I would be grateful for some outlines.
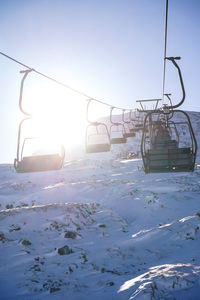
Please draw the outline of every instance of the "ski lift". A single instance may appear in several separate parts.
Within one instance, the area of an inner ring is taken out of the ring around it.
[[[64,162],[65,154],[65,150],[63,146],[61,144],[60,149],[61,150],[56,153],[48,154],[36,154],[25,156],[24,153],[26,148],[29,141],[36,139],[37,138],[33,137],[24,138],[22,142],[21,134],[22,126],[26,121],[27,121],[32,119],[31,114],[26,112],[23,108],[22,105],[22,99],[24,82],[27,76],[32,70],[31,69],[29,70],[22,71],[20,72],[25,74],[24,75],[21,82],[19,102],[19,107],[22,113],[27,116],[20,122],[18,131],[17,154],[17,156],[14,161],[14,166],[16,170],[18,173],[33,172],[45,171],[52,170],[57,170],[61,168],[62,168]]]
[[[160,109],[147,113],[144,122],[144,126],[141,144],[141,151],[145,173],[160,172],[165,172],[194,171],[197,149],[197,144],[193,129],[188,114],[181,110],[175,110],[185,101],[185,91],[181,72],[176,60],[180,59],[180,57],[168,57],[167,59],[173,63],[178,72],[183,95],[181,100],[177,105],[172,105],[171,98],[169,99],[170,94],[167,96],[170,101],[170,106],[165,105]]]
[[[89,99],[87,105],[87,120],[90,124],[87,126],[86,131],[85,143],[86,153],[91,153],[106,152],[110,151],[110,145],[111,147],[109,131],[106,124],[102,122],[96,122],[90,121],[88,117],[89,107],[90,104],[93,99]]]
[[[111,107],[110,114],[110,121],[112,125],[110,127],[110,143],[113,144],[119,144],[126,143],[125,130],[124,124],[118,122],[114,122],[113,120],[113,116],[112,114],[114,107]]]
[[[138,130],[138,128],[136,126],[136,122],[137,116],[136,111],[135,109],[133,113],[133,110],[130,110],[129,114],[129,118],[131,122],[131,124],[130,129],[129,127],[130,132],[137,132]],[[134,112],[134,117],[133,115]]]
[[[124,135],[126,138],[131,137],[135,137],[134,127],[130,119],[130,110],[129,113],[129,120],[125,120],[125,111],[127,110],[123,109],[122,118],[124,125],[125,129],[125,133]]]
[[[135,115],[135,130],[138,131],[143,130],[143,124],[144,118],[144,114],[138,110],[136,110]]]

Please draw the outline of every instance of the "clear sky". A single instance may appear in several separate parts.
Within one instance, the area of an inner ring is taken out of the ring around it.
[[[162,80],[164,29],[165,0],[55,0],[31,0],[2,0],[0,4],[0,26],[1,30],[0,39],[0,50],[34,68],[76,88],[94,97],[101,99],[114,105],[130,108],[137,107],[135,99],[161,97],[162,91]],[[167,56],[182,56],[181,65],[186,91],[186,99],[182,109],[200,111],[199,91],[200,63],[199,55],[200,51],[200,0],[169,0],[169,18]],[[21,75],[19,71],[23,68],[0,55],[1,108],[0,113],[1,126],[0,131],[1,144],[0,163],[11,163],[16,155],[16,147],[19,116],[18,101]],[[47,101],[50,96],[50,84],[38,76],[30,74],[28,79],[26,103],[28,108],[35,106],[39,110],[39,104],[44,102],[48,111]],[[85,98],[69,93],[65,95],[65,104],[62,108],[62,112],[68,114],[79,125],[79,119],[84,118],[85,112]],[[172,92],[174,96],[174,103],[179,95],[180,91],[175,70],[167,64],[166,92]],[[60,105],[58,97],[59,92],[54,94],[55,100]],[[53,123],[59,122],[55,115]]]

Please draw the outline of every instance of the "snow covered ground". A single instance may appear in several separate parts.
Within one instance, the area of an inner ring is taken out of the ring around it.
[[[200,162],[199,155],[194,173],[144,174],[141,158],[131,159],[120,159],[120,153],[125,156],[128,151],[137,151],[139,147],[140,135],[135,138],[129,138],[126,146],[113,145],[110,153],[81,155],[78,159],[67,162],[62,170],[57,171],[23,174],[16,174],[12,166],[0,165],[0,299],[47,299],[98,300],[123,299],[200,300],[200,258],[199,254],[200,238]],[[190,113],[195,131],[199,141],[200,113]]]

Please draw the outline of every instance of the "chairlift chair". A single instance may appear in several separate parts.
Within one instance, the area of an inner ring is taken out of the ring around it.
[[[125,136],[125,129],[124,124],[118,122],[114,122],[113,120],[113,116],[112,114],[114,107],[111,107],[110,114],[110,121],[112,125],[110,127],[110,143],[113,144],[121,144],[126,143],[127,140]]]
[[[125,136],[125,129],[123,124],[119,123],[118,123],[114,125],[111,125],[110,128],[110,143],[113,144],[122,144],[126,143],[127,139]]]
[[[139,115],[137,117],[136,115],[135,123],[135,127],[137,131],[143,130],[143,125],[144,127],[143,121],[143,117]]]
[[[88,125],[86,129],[85,144],[86,153],[91,153],[106,152],[110,151],[111,144],[110,141],[110,135],[106,124],[102,122],[94,122],[89,120],[88,116],[89,106],[92,100],[93,99],[89,99],[87,106],[87,120],[90,124]]]
[[[186,113],[180,110],[174,110],[173,115],[174,121],[164,122],[163,120],[155,122],[153,121],[155,118],[168,117],[160,112],[152,112],[148,114],[145,119],[144,127],[148,131],[143,131],[142,144],[141,151],[144,165],[145,173],[160,172],[168,172],[189,171],[193,171],[194,169],[197,147],[196,141],[189,117]],[[188,132],[187,139],[188,140],[184,140],[185,137],[180,135],[183,130]],[[177,121],[180,117],[181,114],[185,117],[185,121]],[[176,133],[176,135],[171,133],[173,129]]]
[[[129,128],[130,132],[137,132],[138,130],[138,128],[136,126],[136,120],[137,116],[136,113],[136,109],[134,112],[134,118],[132,114],[133,114],[133,110],[130,110],[129,115],[130,123],[131,121]]]
[[[35,138],[29,137],[24,139],[22,143],[21,136],[22,125],[26,122],[25,121],[32,119],[31,118],[31,114],[26,112],[23,108],[22,104],[22,100],[24,81],[26,78],[29,72],[33,71],[31,70],[25,70],[27,71],[22,71],[20,72],[25,74],[24,75],[21,82],[19,102],[19,107],[22,113],[26,115],[27,117],[22,120],[19,125],[18,133],[17,150],[17,156],[14,161],[14,166],[15,170],[19,173],[34,172],[54,170],[58,170],[58,169],[62,168],[64,162],[65,154],[65,150],[63,146],[61,144],[60,149],[61,150],[57,153],[51,154],[33,155],[25,156],[23,151],[27,148],[26,147],[27,142]]]
[[[65,151],[64,147],[60,144],[60,151],[57,152],[59,153],[47,154],[34,154],[26,156],[24,153],[28,144],[29,140],[34,140],[37,138],[33,137],[24,138],[22,143],[21,138],[21,131],[22,125],[25,121],[31,119],[29,118],[25,118],[20,122],[18,134],[17,158],[14,161],[14,166],[15,168],[18,173],[35,172],[54,170],[58,170],[58,169],[62,168],[64,161],[65,155]],[[38,150],[40,149],[40,145],[38,143]]]
[[[166,172],[177,172],[184,171],[186,172],[194,170],[197,148],[197,144],[193,129],[188,115],[186,112],[175,109],[178,107],[184,102],[185,96],[185,92],[181,72],[176,60],[181,58],[170,57],[172,58],[166,58],[171,61],[178,71],[180,81],[183,95],[181,101],[176,105],[164,106],[162,109],[149,112],[146,116],[144,122],[144,126],[141,144],[141,151],[145,173]],[[182,135],[184,131],[185,135]]]
[[[131,121],[130,118],[130,110],[129,113],[129,120],[125,120],[125,111],[127,110],[123,109],[122,118],[124,125],[125,129],[125,133],[124,135],[126,138],[131,137],[135,137],[135,134],[136,136],[134,129],[133,131],[133,126]]]

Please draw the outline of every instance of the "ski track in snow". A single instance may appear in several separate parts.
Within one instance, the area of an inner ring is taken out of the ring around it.
[[[200,289],[200,260],[199,256],[200,234],[200,175],[199,156],[197,162],[197,167],[193,173],[155,174],[144,175],[141,159],[125,160],[115,159],[116,153],[123,148],[116,147],[111,154],[86,155],[84,158],[67,163],[62,170],[58,171],[24,174],[16,174],[12,167],[3,164],[0,169],[0,299],[70,299],[74,300],[97,299],[134,299],[138,300],[157,299],[195,300],[199,299]],[[129,139],[128,149],[134,140]]]

